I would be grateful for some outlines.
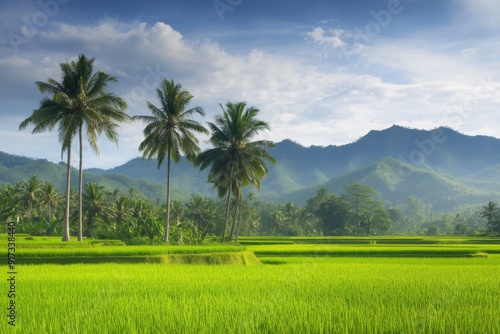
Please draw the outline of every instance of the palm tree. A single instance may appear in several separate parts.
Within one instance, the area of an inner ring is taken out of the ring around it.
[[[0,187],[0,221],[2,222],[6,221],[19,213],[19,204],[20,200],[19,193],[16,189],[16,187],[12,185],[4,185]]]
[[[280,209],[278,205],[271,213],[271,217],[270,224],[269,228],[270,228],[269,232],[273,235],[278,235],[284,228],[286,224],[286,218],[281,209]]]
[[[482,206],[483,210],[480,214],[482,218],[483,217],[487,218],[487,223],[490,229],[490,233],[494,234],[493,233],[493,223],[500,213],[500,209],[498,208],[496,203],[489,201],[486,206]]]
[[[131,202],[129,198],[121,195],[117,195],[117,196],[113,201],[114,208],[113,213],[115,219],[116,227],[117,228],[119,228],[122,224],[127,223],[127,221],[131,215],[132,211],[132,209]]]
[[[83,164],[83,133],[84,131],[91,147],[98,155],[97,137],[104,132],[107,138],[116,143],[118,139],[116,130],[119,126],[115,123],[127,120],[129,116],[125,115],[126,104],[124,100],[107,91],[107,84],[118,80],[114,77],[100,71],[94,73],[93,68],[94,58],[87,58],[83,55],[79,55],[78,60],[60,64],[62,75],[62,82],[49,78],[48,82],[36,82],[41,93],[52,94],[52,98],[45,97],[40,103],[40,107],[28,118],[19,125],[20,130],[31,124],[36,125],[32,133],[37,133],[52,129],[59,123],[59,139],[62,144],[62,152],[67,152],[66,218],[63,241],[70,241],[69,230],[70,176],[71,148],[73,137],[78,133],[80,154],[79,165],[79,219],[78,240],[82,241],[82,198]]]
[[[274,158],[263,147],[273,147],[273,143],[266,140],[251,141],[258,133],[264,130],[269,130],[269,126],[266,122],[256,119],[259,110],[253,107],[247,108],[245,102],[232,103],[227,101],[225,109],[221,104],[223,115],[216,115],[214,123],[209,123],[211,134],[209,141],[214,147],[205,151],[199,155],[197,163],[202,171],[210,166],[209,181],[213,183],[217,190],[220,197],[227,195],[225,221],[221,241],[224,242],[229,215],[230,201],[232,193],[240,194],[241,187],[251,184],[259,188],[261,184],[260,180],[266,176],[268,172],[264,159],[274,163]]]
[[[139,200],[134,201],[134,205],[132,211],[132,219],[130,220],[132,223],[129,229],[130,235],[132,237],[139,236],[142,234],[140,230],[144,225],[147,218],[148,213],[152,210],[152,205],[149,200],[142,198],[137,199]]]
[[[48,215],[47,220],[48,224],[50,225],[52,218],[52,209],[57,207],[59,203],[60,197],[60,195],[53,184],[48,182],[43,184],[42,189],[42,195],[41,202],[42,204],[47,206],[47,210]]]
[[[291,226],[294,224],[299,211],[299,210],[295,204],[289,201],[285,203],[283,208],[283,212],[286,218],[287,222],[288,225]]]
[[[177,163],[181,158],[181,154],[185,154],[187,159],[192,161],[199,150],[198,141],[193,132],[203,133],[208,134],[208,131],[199,123],[191,118],[195,113],[204,116],[204,111],[200,106],[185,110],[193,97],[188,91],[182,89],[181,84],[175,84],[173,80],[168,81],[164,79],[157,90],[157,96],[162,107],[157,107],[148,101],[147,105],[153,116],[134,116],[133,119],[142,121],[147,124],[143,132],[145,137],[144,141],[139,145],[139,150],[143,152],[143,157],[150,159],[156,157],[158,161],[158,170],[166,157],[167,161],[167,195],[165,232],[164,242],[169,243],[170,198],[171,159]]]
[[[98,185],[94,182],[85,184],[85,192],[83,195],[83,209],[86,217],[87,223],[87,236],[93,239],[94,235],[95,227],[98,222],[104,222],[110,213],[110,208],[109,204],[107,200],[108,197],[104,187]]]
[[[216,226],[215,221],[216,207],[211,199],[203,197],[199,194],[193,194],[190,200],[185,204],[186,210],[185,217],[193,222],[197,229],[201,234],[202,240],[208,234],[213,232]]]
[[[62,241],[70,241],[69,227],[70,211],[70,182],[71,160],[71,149],[72,139],[77,132],[78,128],[78,121],[76,117],[73,117],[72,102],[69,97],[73,95],[72,91],[74,86],[72,82],[73,76],[68,62],[60,64],[62,75],[62,81],[58,82],[50,77],[48,82],[35,82],[39,90],[43,94],[52,94],[52,98],[45,97],[40,101],[39,108],[33,111],[32,115],[23,121],[19,126],[19,131],[25,128],[30,124],[34,124],[33,134],[51,130],[58,124],[59,140],[62,144],[61,157],[66,150],[67,154],[66,193],[65,222]]]
[[[117,122],[123,122],[129,119],[128,115],[124,112],[127,106],[125,101],[121,98],[107,91],[107,87],[108,83],[117,81],[117,78],[101,71],[94,73],[93,66],[95,58],[88,59],[84,55],[80,55],[77,61],[69,64],[71,70],[73,87],[72,91],[73,95],[68,97],[72,99],[73,112],[78,120],[79,152],[79,219],[78,240],[82,241],[82,198],[83,176],[83,132],[85,132],[89,145],[94,152],[99,155],[97,140],[98,136],[104,132],[107,138],[114,143],[118,143]]]
[[[28,215],[30,220],[32,220],[33,212],[33,204],[37,203],[39,193],[41,192],[41,184],[39,180],[35,174],[32,177],[22,184],[22,196],[23,200],[27,203],[28,207]]]
[[[179,225],[184,214],[184,210],[183,205],[179,200],[175,200],[173,201],[172,201],[170,209],[170,215],[173,220],[174,220],[175,224],[175,225]]]

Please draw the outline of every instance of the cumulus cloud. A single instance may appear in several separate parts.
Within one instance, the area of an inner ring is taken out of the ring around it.
[[[189,40],[168,24],[161,22],[150,25],[141,22],[129,23],[107,20],[96,25],[80,26],[60,23],[55,30],[41,33],[36,41],[38,50],[0,61],[0,74],[14,79],[9,88],[11,93],[19,92],[18,99],[6,103],[2,92],[3,113],[11,108],[9,128],[1,127],[1,131],[19,134],[15,125],[30,114],[31,110],[37,106],[41,96],[35,89],[27,91],[26,86],[34,87],[33,80],[59,79],[59,62],[76,58],[76,51],[96,58],[95,66],[117,76],[120,82],[109,87],[128,101],[130,115],[147,114],[146,101],[156,102],[156,86],[161,78],[173,79],[194,95],[193,106],[201,105],[207,113],[205,120],[212,120],[214,115],[220,112],[219,103],[244,100],[260,109],[262,118],[270,123],[272,132],[263,134],[265,138],[277,141],[287,138],[291,138],[305,145],[325,145],[351,142],[373,129],[381,129],[396,124],[427,128],[442,125],[464,125],[464,118],[453,121],[449,114],[457,111],[445,107],[465,104],[464,96],[474,97],[474,84],[465,82],[478,73],[477,67],[464,68],[465,59],[456,59],[446,52],[432,51],[431,45],[420,48],[411,45],[414,41],[386,43],[372,46],[364,52],[373,59],[372,74],[357,73],[346,70],[325,70],[315,65],[257,49],[235,55],[211,40]],[[142,124],[135,123],[122,125],[119,150],[104,139],[100,142],[101,160],[88,153],[86,160],[88,166],[111,167],[139,155],[137,148],[142,138]],[[314,42],[335,49],[343,47],[342,30],[324,30],[317,27],[306,36]],[[26,131],[22,133],[24,144],[28,142],[32,152],[43,152],[50,137],[34,137]],[[52,135],[53,157],[60,154],[56,133]],[[488,110],[495,107],[494,103],[481,100],[480,107]],[[387,71],[405,78],[396,80]],[[16,103],[22,99],[24,105],[21,111]]]

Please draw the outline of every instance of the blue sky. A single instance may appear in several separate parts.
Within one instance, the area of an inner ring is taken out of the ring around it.
[[[202,106],[207,114],[201,122],[210,121],[220,110],[218,104],[228,101],[245,101],[261,110],[260,117],[270,123],[272,131],[261,136],[276,141],[289,138],[304,145],[341,145],[354,141],[372,129],[385,129],[394,124],[415,128],[430,129],[440,126],[448,126],[467,134],[499,137],[500,111],[500,2],[496,0],[345,0],[279,1],[221,0],[155,1],[3,0],[0,4],[0,151],[55,161],[60,161],[60,148],[56,132],[32,135],[29,129],[18,132],[18,124],[35,110],[42,97],[33,82],[60,79],[59,64],[82,53],[96,58],[95,67],[118,77],[118,81],[109,88],[127,100],[129,115],[147,114],[146,101],[156,102],[155,89],[160,78],[173,79],[194,95],[192,106]],[[140,155],[138,147],[142,139],[142,123],[122,124],[118,147],[101,138],[99,158],[85,147],[84,167],[112,168]]]

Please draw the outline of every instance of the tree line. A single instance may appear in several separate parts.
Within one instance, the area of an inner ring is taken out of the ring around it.
[[[345,185],[343,195],[328,193],[325,187],[319,188],[315,196],[307,200],[305,206],[290,202],[279,204],[260,201],[251,190],[240,197],[232,197],[229,204],[233,213],[229,220],[230,226],[226,240],[237,242],[239,235],[252,236],[312,236],[345,235],[359,236],[389,234],[396,235],[431,235],[446,234],[451,235],[494,234],[500,232],[500,211],[495,202],[490,202],[479,211],[469,211],[465,213],[434,215],[424,211],[428,209],[420,200],[410,197],[404,206],[386,209],[378,194],[373,188],[359,184]],[[125,193],[90,182],[84,185],[82,208],[83,235],[89,238],[110,239],[120,239],[131,244],[150,244],[164,242],[165,230],[165,212],[166,202],[159,199],[153,201],[142,196],[135,188],[131,188]],[[63,195],[50,183],[40,181],[36,175],[27,180],[13,185],[0,185],[0,202],[3,208],[8,207],[13,208],[8,212],[0,213],[0,220],[19,219],[18,232],[34,235],[61,235],[64,229],[65,204]],[[170,207],[170,242],[176,244],[201,244],[207,237],[220,236],[228,226],[225,222],[227,203],[226,199],[192,194],[187,201],[172,200]],[[78,197],[76,189],[70,188],[70,222],[76,222],[79,216]],[[78,234],[78,224],[70,224],[70,235]]]
[[[327,193],[326,188],[320,188],[316,196],[308,200],[307,205],[302,206],[289,202],[282,204],[260,202],[251,191],[244,196],[240,189],[235,188],[239,193],[230,200],[193,194],[188,201],[182,202],[175,200],[170,204],[170,217],[174,224],[170,227],[174,243],[200,243],[208,236],[223,235],[228,226],[227,220],[231,222],[227,239],[237,241],[238,235],[373,235],[385,233],[391,226],[392,222],[387,211],[373,188],[357,184],[345,186],[346,194],[341,196]],[[119,239],[131,242],[145,238],[150,243],[163,241],[166,225],[162,223],[166,204],[159,199],[152,201],[140,195],[136,189],[132,188],[125,194],[117,190],[109,190],[93,182],[85,184],[82,196],[82,205],[83,235],[89,238]],[[33,235],[57,235],[63,231],[64,227],[62,223],[65,214],[63,202],[64,196],[50,183],[40,181],[35,175],[26,181],[0,187],[0,199],[2,203],[12,203],[13,210],[7,214],[11,217],[20,217],[19,231]],[[79,220],[78,193],[71,187],[70,198],[70,222]],[[70,227],[70,234],[78,233],[78,226],[73,223]],[[232,208],[233,216],[228,218],[228,208]]]

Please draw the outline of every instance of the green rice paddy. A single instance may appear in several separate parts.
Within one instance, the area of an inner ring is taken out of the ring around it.
[[[17,289],[16,293],[17,315],[15,332],[4,317],[0,332],[33,333],[500,333],[500,246],[497,239],[426,238],[426,242],[417,243],[418,238],[392,239],[393,243],[370,239],[325,238],[307,239],[279,238],[273,246],[271,238],[262,238],[263,244],[258,244],[258,238],[242,238],[242,245],[168,246],[123,246],[113,242],[101,243],[86,241],[82,245],[60,246],[60,241],[38,238],[30,241],[18,236]],[[164,257],[165,261],[126,261],[117,264],[116,258],[151,257]],[[44,263],[43,258],[57,258],[65,265]]]

